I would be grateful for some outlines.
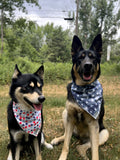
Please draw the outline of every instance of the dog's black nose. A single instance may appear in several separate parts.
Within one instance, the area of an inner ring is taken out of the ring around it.
[[[90,63],[88,63],[84,65],[84,69],[87,71],[90,71],[92,68],[92,64]]]
[[[44,102],[45,101],[45,97],[44,96],[40,96],[38,99],[40,103]]]

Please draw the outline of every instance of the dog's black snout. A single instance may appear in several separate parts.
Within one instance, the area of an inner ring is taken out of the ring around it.
[[[38,99],[40,103],[41,101],[41,103],[45,101],[45,97],[44,96],[40,96]]]
[[[90,71],[91,70],[93,65],[90,63],[88,63],[84,65],[84,69],[87,71]]]

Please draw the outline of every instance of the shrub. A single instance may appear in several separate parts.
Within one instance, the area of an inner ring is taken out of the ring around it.
[[[101,69],[102,75],[110,76],[117,75],[120,73],[120,64],[112,63],[111,62],[109,63],[107,62],[101,65]]]
[[[41,64],[36,62],[32,62],[26,57],[22,58],[20,57],[15,61],[11,61],[7,58],[3,56],[4,57],[0,58],[0,84],[7,84],[11,82],[11,80],[14,70],[15,64],[18,64],[18,66],[21,72],[24,73],[32,73],[36,72],[36,71],[41,65]],[[52,83],[59,84],[64,82],[65,81],[71,80],[71,70],[72,64],[70,63],[56,63],[46,62],[45,64],[44,62],[45,73],[44,77],[45,83]],[[102,75],[107,76],[118,75],[120,72],[120,64],[113,63],[107,63],[107,62],[101,65],[101,69]]]
[[[68,80],[71,78],[71,73],[70,75],[71,69],[71,64],[69,63],[53,63],[49,62],[44,64],[45,68],[45,80],[47,83],[52,82],[57,83],[61,81]]]

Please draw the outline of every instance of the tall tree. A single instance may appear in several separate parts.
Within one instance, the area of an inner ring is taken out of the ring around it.
[[[90,43],[97,34],[102,33],[104,37],[105,41],[110,42],[108,43],[112,43],[115,41],[112,41],[113,36],[117,33],[117,30],[120,24],[120,20],[119,22],[120,16],[120,9],[119,5],[117,6],[116,6],[119,1],[120,0],[92,0],[94,1],[88,0],[79,0],[79,12],[78,19],[79,32],[78,34],[85,45],[85,47],[89,47]],[[117,10],[114,9],[117,7]]]
[[[5,29],[5,39],[8,46],[7,48],[8,52],[6,53],[9,58],[13,60],[19,56],[22,57],[28,57],[30,60],[35,61],[39,61],[39,58],[38,58],[40,51],[40,49],[43,43],[43,31],[42,27],[39,27],[35,22],[26,20],[27,19],[21,18],[20,18],[13,23],[12,28],[11,26],[7,26]]]
[[[25,3],[32,4],[33,4],[39,7],[40,9],[40,6],[38,2],[38,0],[23,0],[25,1],[21,0],[17,1],[19,0],[1,0],[0,2],[1,18],[1,55],[3,52],[3,28],[4,24],[8,22],[9,19],[9,23],[11,21],[14,16],[14,12],[17,7],[18,9],[23,11],[24,12],[28,11],[27,10],[25,4]],[[8,14],[5,13],[7,12]],[[9,18],[8,16],[9,13]]]
[[[80,0],[79,5],[79,17],[78,15],[79,23],[79,34],[78,34],[80,37],[83,43],[85,48],[87,47],[88,43],[88,41],[87,41],[90,36],[91,25],[92,11],[92,5],[93,1],[89,0]]]
[[[46,42],[47,42],[48,48],[48,59],[53,62],[66,62],[70,60],[70,50],[69,46],[71,45],[70,40],[71,39],[69,35],[69,31],[68,30],[64,31],[63,30],[61,26],[59,27],[55,27],[49,37]]]

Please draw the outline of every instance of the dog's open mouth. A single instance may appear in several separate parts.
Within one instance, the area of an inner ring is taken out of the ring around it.
[[[83,80],[88,81],[90,81],[92,78],[92,76],[90,72],[87,72],[83,73]]]
[[[35,110],[40,111],[42,108],[42,104],[33,104]]]
[[[30,105],[37,111],[40,111],[41,110],[43,105],[41,103],[37,104],[35,104],[31,102],[25,97],[24,96],[24,100]]]

